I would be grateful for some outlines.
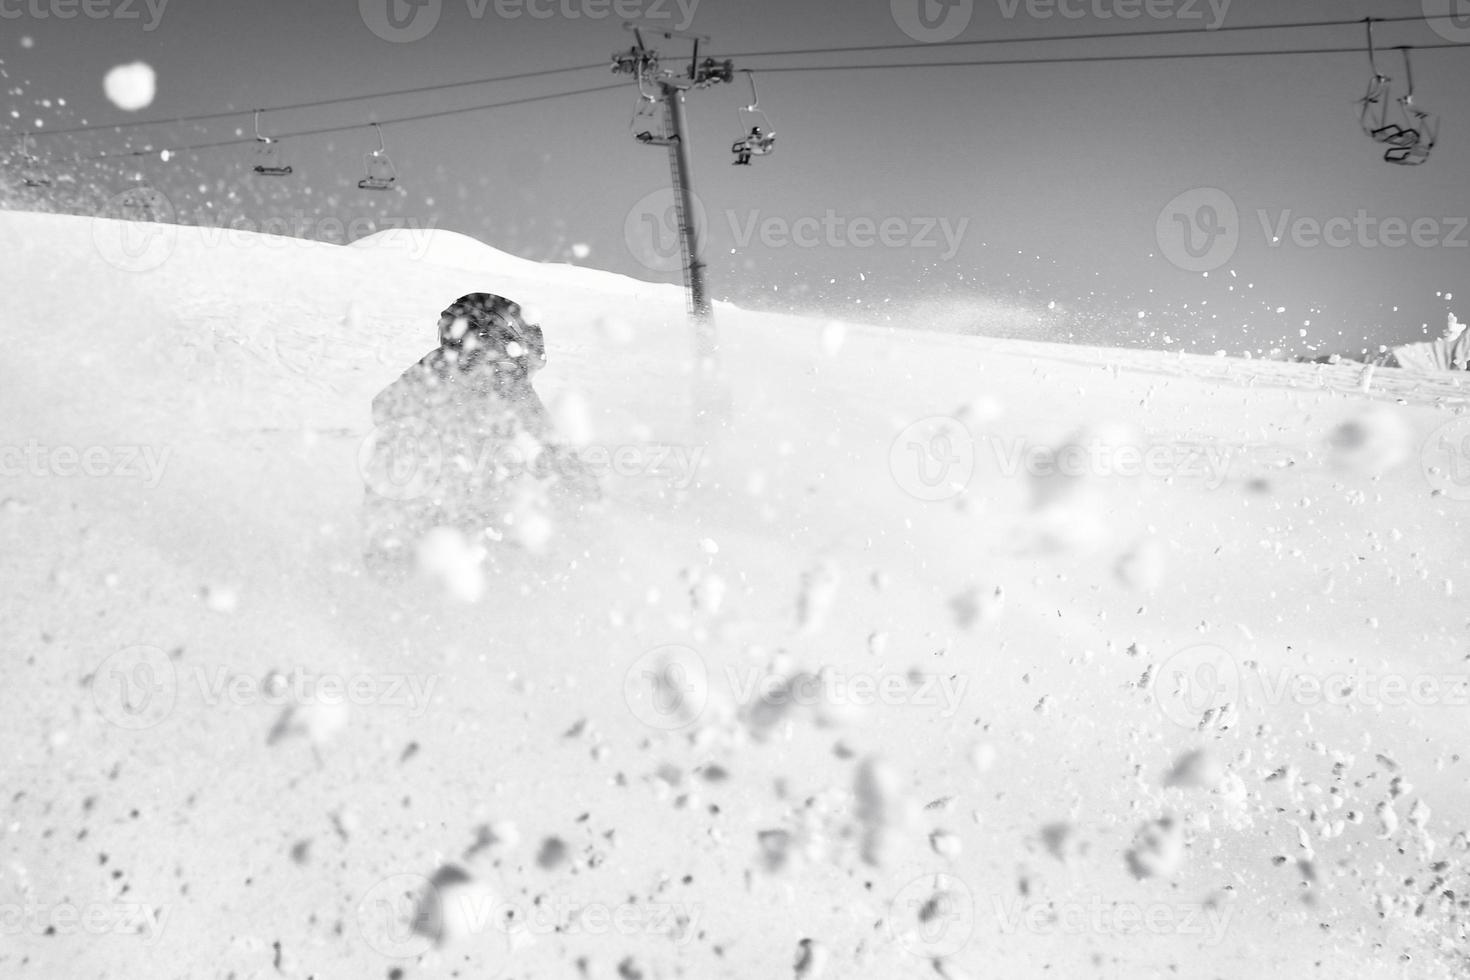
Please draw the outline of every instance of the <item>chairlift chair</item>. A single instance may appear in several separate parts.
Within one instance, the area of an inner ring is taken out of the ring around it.
[[[1405,125],[1399,128],[1403,134],[1399,142],[1392,143],[1384,156],[1385,161],[1396,165],[1415,166],[1425,164],[1437,142],[1439,131],[1439,116],[1419,108],[1414,101],[1415,87],[1409,47],[1401,48],[1404,57],[1407,86],[1406,94],[1398,100]]]
[[[1390,108],[1392,85],[1392,78],[1384,74],[1377,65],[1372,18],[1366,19],[1368,55],[1373,73],[1365,96],[1359,100],[1361,127],[1374,141],[1391,146],[1401,146],[1413,141],[1401,126],[1389,122],[1388,116]]]
[[[753,71],[745,70],[751,86],[752,100],[750,104],[737,109],[743,135],[733,143],[731,149],[736,158],[734,165],[749,166],[753,157],[770,155],[774,150],[776,134],[768,116],[760,106],[760,102]]]
[[[646,145],[667,146],[674,144],[678,140],[668,132],[664,103],[660,97],[649,94],[645,89],[643,76],[638,76],[639,99],[630,123],[630,130],[637,141]]]
[[[397,176],[396,169],[386,151],[381,126],[374,121],[373,125],[378,137],[378,148],[365,153],[365,175],[358,183],[359,190],[384,191],[392,189],[396,184]]]
[[[262,134],[259,125],[261,110],[257,109],[254,114],[255,145],[253,171],[256,175],[278,177],[291,175],[294,169],[283,161],[280,151],[279,140]]]

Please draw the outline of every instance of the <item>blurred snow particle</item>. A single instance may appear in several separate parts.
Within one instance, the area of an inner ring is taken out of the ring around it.
[[[845,342],[846,336],[846,327],[843,323],[836,321],[829,321],[822,326],[819,340],[820,350],[825,357],[832,357],[839,353]]]
[[[1003,589],[998,586],[990,591],[977,586],[972,586],[952,597],[948,604],[956,625],[962,629],[969,629],[978,622],[987,623],[996,621],[1004,611],[1005,598]]]
[[[36,45],[34,40],[31,36],[27,35],[20,38],[20,44],[23,49],[32,49]]]
[[[691,570],[689,595],[692,609],[697,613],[716,615],[720,612],[727,589],[725,580],[717,574],[700,572],[696,570]]]
[[[451,528],[439,527],[429,532],[419,545],[417,555],[419,571],[438,583],[454,598],[469,603],[478,602],[484,592],[485,582],[481,564],[486,554],[486,549],[468,543],[459,532]]]
[[[1057,860],[1066,863],[1085,852],[1076,835],[1076,826],[1063,820],[1044,825],[1041,829],[1041,840],[1048,853]]]
[[[1194,750],[1181,755],[1176,761],[1163,782],[1166,787],[1194,788],[1212,790],[1219,786],[1225,776],[1225,772],[1217,760],[1205,750]]]
[[[965,971],[959,966],[943,958],[935,958],[932,963],[935,973],[943,980],[972,980],[971,975]]]
[[[347,725],[349,710],[347,703],[339,699],[315,698],[285,707],[267,737],[267,745],[273,745],[288,737],[304,737],[315,749],[324,746],[336,737]]]
[[[1368,409],[1344,421],[1333,430],[1328,440],[1333,461],[1338,467],[1366,476],[1378,476],[1403,464],[1410,456],[1414,439],[1413,431],[1396,410],[1380,405]]]
[[[1157,820],[1144,823],[1137,832],[1132,847],[1126,854],[1126,861],[1130,872],[1135,878],[1162,877],[1171,877],[1181,865],[1185,855],[1184,831],[1181,825],[1171,817],[1166,816]]]
[[[1383,840],[1389,839],[1397,832],[1399,825],[1399,818],[1391,803],[1387,801],[1382,801],[1375,807],[1375,815],[1379,821],[1380,829],[1378,839]]]
[[[996,750],[992,744],[986,743],[978,743],[971,749],[969,757],[971,763],[978,772],[986,772],[992,768],[996,759]]]
[[[591,247],[586,243],[579,242],[573,244],[571,247],[572,256],[579,261],[587,259],[591,253]]]
[[[482,824],[475,829],[475,841],[466,850],[464,856],[467,860],[485,851],[498,857],[517,847],[521,839],[518,827],[512,820],[500,820],[492,823]]]
[[[757,841],[761,853],[762,863],[766,870],[773,873],[784,869],[794,851],[792,836],[787,830],[773,829],[757,832]]]
[[[797,604],[798,622],[802,632],[810,634],[818,632],[823,628],[841,581],[840,571],[836,563],[827,558],[802,574]]]
[[[553,399],[549,407],[558,435],[568,444],[576,446],[585,446],[591,443],[594,437],[594,428],[591,409],[586,398],[579,391],[569,390],[558,393]]]
[[[886,764],[870,756],[859,764],[855,775],[854,790],[856,801],[855,814],[861,829],[861,855],[866,864],[881,866],[891,849],[893,837],[900,819],[901,801],[898,791],[897,776]]]
[[[484,910],[493,907],[495,897],[488,888],[455,865],[446,865],[435,872],[423,894],[413,918],[413,932],[426,937],[439,947],[452,945],[485,930],[486,924],[482,919]]]
[[[794,964],[794,973],[796,980],[817,980],[825,973],[829,959],[829,953],[823,945],[809,938],[804,938],[799,941]]]
[[[205,585],[201,591],[206,606],[213,611],[226,614],[233,613],[238,606],[238,595],[234,589],[227,587]]]
[[[955,417],[965,423],[976,423],[983,424],[991,422],[1001,417],[1005,413],[1001,404],[995,397],[989,395],[979,395],[958,407],[955,413]]]
[[[963,848],[962,840],[956,835],[950,832],[942,830],[935,830],[930,835],[929,840],[931,848],[935,854],[948,859],[954,859],[959,857]]]
[[[510,536],[513,541],[533,554],[540,554],[544,551],[555,532],[555,526],[550,516],[527,500],[516,509],[513,523],[510,528]]]
[[[559,838],[552,836],[544,839],[537,855],[536,861],[541,868],[547,870],[554,870],[566,861],[569,852],[566,843]]]
[[[108,99],[124,111],[134,112],[147,107],[153,102],[156,92],[156,77],[152,67],[142,61],[120,65],[111,69],[104,78],[104,90]]]
[[[1164,546],[1154,538],[1144,538],[1120,557],[1115,567],[1115,574],[1120,583],[1133,590],[1146,593],[1155,592],[1162,584],[1166,567],[1166,556]]]

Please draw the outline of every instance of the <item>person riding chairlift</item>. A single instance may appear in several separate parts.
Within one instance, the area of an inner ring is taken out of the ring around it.
[[[753,155],[764,155],[770,152],[774,141],[774,134],[766,134],[759,125],[753,126],[749,135],[736,143],[732,150],[737,154],[737,158],[732,165],[749,166]]]

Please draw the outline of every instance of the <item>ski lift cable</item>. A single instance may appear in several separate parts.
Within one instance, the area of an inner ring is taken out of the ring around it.
[[[64,128],[23,131],[13,135],[38,136],[60,136],[102,131],[214,121],[248,114],[254,111],[275,113],[396,97],[429,93],[496,83],[526,80],[565,74],[597,68],[606,69],[605,61],[594,64],[542,70],[386,91],[306,101],[296,103],[262,107],[258,110],[238,109],[208,113],[147,120],[137,120],[106,124],[91,124]]]
[[[887,44],[739,52],[720,56],[735,59],[768,57],[858,53],[871,51],[928,50],[959,47],[1054,43],[1175,36],[1203,36],[1240,32],[1300,30],[1358,26],[1364,23],[1364,18],[1353,19],[1309,21],[1240,25],[1225,25],[1215,28],[1188,27],[1132,32],[1100,32],[1069,35],[1049,35],[1022,37],[989,38],[935,42],[910,42]],[[1387,24],[1452,20],[1464,15],[1448,14],[1436,15],[1420,14],[1366,18],[1374,24]]]
[[[385,126],[439,118],[601,92],[624,90],[623,82],[587,88],[425,113],[417,113],[380,121],[374,124]],[[255,137],[242,137],[203,143],[172,147],[163,147],[88,155],[75,158],[82,160],[100,160],[145,157],[165,153],[181,153],[256,143]],[[277,141],[309,136],[340,133],[361,129],[366,124],[359,122],[328,127],[319,127],[275,135],[270,139]]]
[[[738,58],[855,53],[869,51],[927,49],[1024,43],[1053,43],[1073,41],[1208,34],[1248,31],[1287,30],[1359,25],[1363,20],[1326,20],[1255,25],[1224,25],[1216,29],[1180,28],[1141,32],[1107,32],[1064,36],[1058,35],[1018,38],[991,38],[966,41],[835,47],[746,52],[727,56]],[[459,88],[553,76],[607,67],[605,61],[592,64],[540,70],[491,77],[263,107],[267,112],[281,112],[450,90]],[[13,135],[55,136],[219,120],[247,114],[251,110],[237,109],[216,112],[102,124],[91,124],[60,128],[19,131]],[[1368,18],[1373,23],[1386,24],[1453,18],[1453,14]]]
[[[875,64],[871,63],[812,65],[767,66],[759,69],[764,74],[807,72],[934,68],[987,67],[1014,65],[1036,65],[1158,61],[1175,60],[1239,58],[1281,56],[1306,56],[1348,54],[1362,55],[1362,47],[1339,47],[1333,48],[1279,49],[1268,50],[1085,56],[1063,56],[1051,58],[912,62]],[[1445,42],[1413,46],[1414,51],[1450,49],[1470,50],[1470,45]]]

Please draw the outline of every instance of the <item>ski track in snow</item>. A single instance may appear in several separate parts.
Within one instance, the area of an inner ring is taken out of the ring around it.
[[[849,328],[835,345],[821,322],[718,310],[734,410],[728,427],[691,422],[692,376],[680,292],[589,272],[457,271],[381,251],[236,237],[223,244],[184,228],[162,267],[134,274],[107,264],[95,242],[119,226],[90,219],[4,214],[0,240],[13,264],[0,377],[7,445],[151,447],[168,453],[162,481],[23,475],[0,478],[8,664],[0,911],[18,910],[0,953],[5,976],[432,977],[841,977],[1456,976],[1465,969],[1465,708],[1308,704],[1264,696],[1282,670],[1315,678],[1354,668],[1409,677],[1464,672],[1467,502],[1430,494],[1417,450],[1464,402],[1459,381],[1380,370],[1365,396],[1356,370]],[[361,569],[357,456],[373,395],[430,348],[438,309],[477,288],[517,297],[545,325],[551,364],[536,383],[549,404],[568,392],[584,398],[598,444],[702,448],[706,464],[687,491],[652,476],[611,477],[602,507],[561,521],[546,554],[495,554],[480,603],[460,604],[422,580],[386,584]],[[1218,486],[1196,476],[1032,480],[1004,473],[992,444],[1060,447],[1081,430],[1171,447],[1207,445],[1230,454]],[[957,416],[979,440],[974,475],[954,499],[927,503],[904,491],[889,464],[900,431],[929,416]],[[253,686],[299,672],[432,683],[428,704],[281,705]],[[624,688],[630,666],[664,644],[691,650],[708,688],[671,692],[690,723],[662,728]],[[1231,703],[1189,713],[1169,686],[1201,643],[1223,648],[1244,680]],[[59,902],[161,925],[98,935],[28,928]],[[898,685],[891,704],[798,695],[864,676]],[[455,917],[488,894],[529,924],[505,934]],[[1345,421],[1368,434],[1368,456],[1332,450]],[[630,912],[621,931],[576,917],[588,905]],[[119,713],[118,683],[132,685],[134,714]],[[798,698],[750,701],[759,683]]]

